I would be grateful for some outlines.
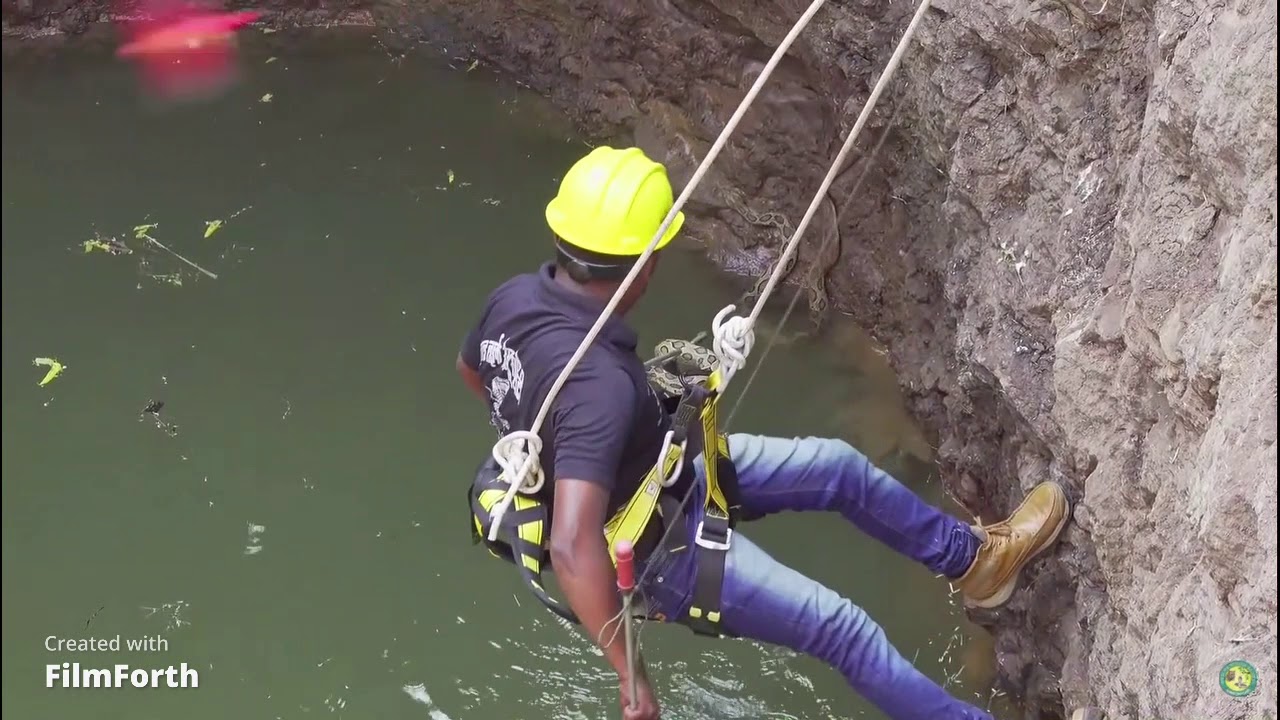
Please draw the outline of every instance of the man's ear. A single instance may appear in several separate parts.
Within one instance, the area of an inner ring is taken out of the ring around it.
[[[647,281],[654,273],[659,260],[660,254],[656,252],[650,256],[646,263],[644,270],[644,277]]]

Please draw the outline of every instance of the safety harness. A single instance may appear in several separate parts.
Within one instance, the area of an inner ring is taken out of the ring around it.
[[[702,521],[698,524],[695,539],[696,578],[688,617],[679,620],[698,634],[717,637],[727,635],[720,625],[720,603],[726,555],[730,545],[740,505],[737,471],[729,454],[727,438],[719,432],[717,413],[721,373],[711,352],[686,341],[669,339],[658,345],[657,356],[667,359],[650,367],[649,379],[671,413],[671,431],[659,461],[647,472],[633,496],[607,522],[603,532],[612,557],[617,541],[626,539],[640,549],[655,532],[655,516],[667,523],[680,521],[681,500],[663,488],[680,471],[686,458],[704,455],[706,485]],[[510,488],[492,457],[480,466],[468,495],[472,517],[471,530],[473,543],[484,543],[491,554],[515,564],[529,590],[554,614],[574,624],[580,622],[569,607],[549,595],[542,583],[542,573],[549,568],[550,512],[545,498],[538,495],[516,495],[510,510],[503,514],[496,541],[488,540],[494,509]],[[649,551],[650,557],[664,549],[656,545]]]

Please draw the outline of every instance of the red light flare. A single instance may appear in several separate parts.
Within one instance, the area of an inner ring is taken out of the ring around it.
[[[261,16],[257,11],[229,12],[214,11],[183,0],[144,0],[124,14],[118,24],[125,41],[116,56],[137,62],[145,90],[163,100],[191,100],[211,97],[233,84],[237,77],[236,48],[236,32]]]

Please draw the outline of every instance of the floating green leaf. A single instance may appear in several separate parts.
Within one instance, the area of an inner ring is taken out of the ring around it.
[[[135,226],[133,230],[137,239],[150,239],[150,231],[159,226],[156,222],[151,224],[146,224]]]
[[[260,97],[260,102],[269,103],[273,100],[273,96],[270,92],[265,94]]]
[[[269,64],[275,62],[278,58],[275,56],[270,56],[265,62],[265,64]]]
[[[204,238],[208,238],[218,231],[230,221],[252,208],[254,206],[250,205],[236,211],[228,216],[224,219],[206,220],[205,225]]]
[[[449,184],[453,184],[455,180],[455,175],[453,170],[449,169],[447,172],[447,179]]]
[[[470,72],[476,69],[479,64],[479,59],[474,59],[467,68],[465,72]]]
[[[47,385],[59,376],[64,371],[65,366],[56,359],[45,357],[38,357],[33,360],[33,365],[38,366],[47,367],[48,369],[43,379],[38,383],[42,387]]]
[[[105,242],[99,239],[92,239],[83,242],[84,252],[89,253],[95,251],[110,252],[112,251],[111,247]]]

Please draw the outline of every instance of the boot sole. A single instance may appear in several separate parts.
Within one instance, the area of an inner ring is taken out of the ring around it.
[[[1022,571],[1028,565],[1038,556],[1055,544],[1071,516],[1073,507],[1067,498],[1063,492],[1066,508],[1061,519],[1051,534],[1041,546],[1030,555],[1026,559],[1015,573],[993,594],[987,598],[980,600],[970,600],[969,605],[976,607],[986,609],[996,608],[1006,603],[1016,588]],[[1073,716],[1072,720],[1095,720],[1087,715],[1083,715],[1078,718]]]

